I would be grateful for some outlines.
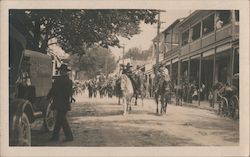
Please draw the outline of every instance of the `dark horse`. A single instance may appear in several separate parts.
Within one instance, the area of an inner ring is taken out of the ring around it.
[[[145,81],[142,77],[136,76],[132,77],[130,77],[133,84],[134,89],[135,105],[137,105],[137,101],[138,97],[140,97],[142,101],[142,105],[143,107],[144,103],[143,101],[146,96],[146,86]]]
[[[162,78],[160,78],[156,80],[158,83],[155,87],[155,98],[157,106],[156,111],[157,114],[162,114],[162,112],[166,113],[167,105],[169,101],[170,103],[171,94],[172,86],[171,81],[167,81]],[[161,107],[159,112],[159,105],[158,107],[159,101],[159,97],[160,99]]]

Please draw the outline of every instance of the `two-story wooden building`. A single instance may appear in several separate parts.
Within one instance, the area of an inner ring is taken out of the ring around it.
[[[239,10],[197,10],[183,20],[177,20],[164,31],[165,35],[165,42],[168,47],[165,52],[164,59],[161,63],[166,65],[169,69],[172,80],[176,80],[175,83],[179,84],[184,81],[191,83],[197,83],[200,88],[203,83],[205,86],[205,95],[207,95],[208,91],[215,82],[232,83],[233,74],[239,73]]]

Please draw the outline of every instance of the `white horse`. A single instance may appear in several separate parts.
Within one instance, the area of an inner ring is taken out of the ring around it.
[[[129,79],[127,75],[123,74],[122,74],[120,78],[121,78],[120,83],[120,85],[122,93],[122,102],[124,107],[124,111],[123,115],[126,115],[128,112],[129,109],[131,112],[131,101],[134,93],[132,83],[130,79]]]

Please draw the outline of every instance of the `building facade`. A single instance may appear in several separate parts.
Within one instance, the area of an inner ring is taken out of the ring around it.
[[[232,84],[233,76],[239,72],[239,10],[197,10],[187,17],[185,19],[177,20],[172,24],[163,32],[166,46],[166,50],[164,54],[164,60],[160,63],[165,65],[169,69],[172,80],[176,85],[184,82],[197,84],[199,88],[203,85],[205,85],[205,99],[207,96],[209,91],[215,83],[219,82]]]

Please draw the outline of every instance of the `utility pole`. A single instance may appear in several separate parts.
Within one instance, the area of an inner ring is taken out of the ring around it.
[[[159,69],[159,62],[160,48],[160,44],[159,46],[160,42],[160,30],[162,21],[161,23],[160,18],[161,11],[162,12],[167,12],[164,10],[159,10],[158,18],[157,29],[157,38],[156,53],[156,74],[155,74],[157,78],[158,76],[157,77],[157,72]]]
[[[122,63],[124,69],[124,59],[125,53],[124,55],[125,51],[125,44],[122,44],[121,48],[122,47],[123,48],[122,57]],[[121,71],[121,67],[119,67],[119,75]],[[120,56],[119,58],[119,63],[120,61]],[[118,66],[120,66],[119,64]]]

